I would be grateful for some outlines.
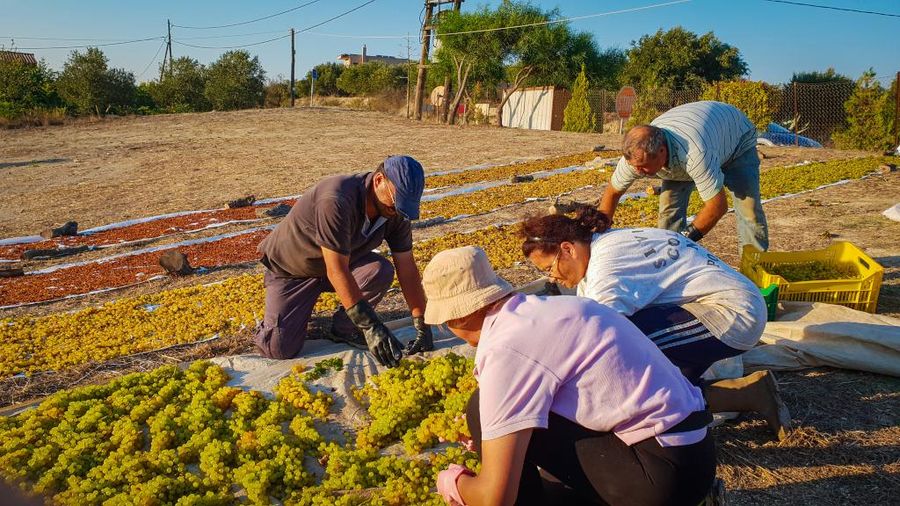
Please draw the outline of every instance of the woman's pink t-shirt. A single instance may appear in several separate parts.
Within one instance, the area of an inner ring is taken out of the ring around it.
[[[706,429],[677,434],[659,436],[694,411],[704,410],[705,405],[702,395],[637,327],[615,311],[592,300],[571,296],[542,297],[517,294],[485,319],[475,357],[475,374],[479,383],[482,439],[491,440],[526,428],[547,428],[550,411],[592,430],[615,433],[626,444],[631,445],[657,435],[662,446],[676,446],[695,443],[705,437]]]

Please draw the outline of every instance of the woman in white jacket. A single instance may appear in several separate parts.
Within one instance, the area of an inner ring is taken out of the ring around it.
[[[780,440],[790,431],[790,417],[780,398],[773,375],[765,370],[742,378],[705,384],[700,378],[713,362],[738,355],[752,348],[762,335],[766,320],[766,307],[760,292],[746,277],[729,267],[700,245],[676,232],[652,228],[609,229],[609,218],[595,208],[586,206],[578,208],[575,219],[564,215],[551,215],[528,219],[521,228],[524,255],[552,279],[567,287],[577,288],[578,295],[598,301],[626,316],[676,365],[691,382],[702,387],[711,412],[756,412],[762,414]]]

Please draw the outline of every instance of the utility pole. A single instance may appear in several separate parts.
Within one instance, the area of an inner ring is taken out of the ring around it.
[[[449,111],[450,96],[452,92],[452,86],[451,77],[448,73],[444,80],[443,91],[443,99],[440,112],[440,121],[449,124],[451,115],[456,113],[453,111]],[[453,0],[453,11],[458,13],[460,11],[462,0]]]
[[[295,104],[295,57],[296,53],[295,48],[295,32],[294,28],[290,28],[291,40],[291,60],[290,83],[290,106],[293,108]]]
[[[425,89],[425,85],[427,74],[427,64],[433,29],[433,9],[435,5],[440,5],[453,2],[455,6],[459,5],[464,0],[425,0],[425,13],[422,31],[422,44],[420,60],[418,67],[415,100],[415,119],[421,120]]]
[[[411,60],[411,53],[410,44],[409,33],[407,33],[406,43],[407,55],[407,60],[406,93],[406,118],[409,119],[410,115],[410,88],[411,84],[410,73],[410,68],[409,63]]]
[[[898,71],[894,82],[895,86],[894,92],[895,94],[895,115],[894,119],[895,139],[896,146],[895,149],[900,153],[900,71]]]
[[[172,44],[171,27],[171,23],[170,19],[167,19],[168,30],[167,45],[168,60],[169,64],[168,71],[169,75],[171,75],[172,69]]]
[[[433,4],[431,0],[425,0],[425,13],[422,31],[422,43],[420,61],[418,66],[415,99],[415,107],[414,116],[416,120],[421,120],[422,114],[422,109],[424,98],[426,75],[428,55],[430,46],[430,39],[432,27]]]

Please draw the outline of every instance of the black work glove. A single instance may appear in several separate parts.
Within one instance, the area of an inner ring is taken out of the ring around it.
[[[347,315],[354,324],[363,334],[370,352],[379,364],[389,367],[397,366],[402,355],[402,345],[381,321],[368,301],[364,299],[345,311]]]
[[[682,235],[695,242],[699,242],[704,236],[704,234],[695,228],[693,224],[690,224],[681,231]]]
[[[425,323],[424,317],[412,317],[413,324],[416,331],[416,338],[412,341],[408,343],[405,352],[407,355],[411,355],[428,351],[433,351],[434,349],[432,332],[430,326]]]

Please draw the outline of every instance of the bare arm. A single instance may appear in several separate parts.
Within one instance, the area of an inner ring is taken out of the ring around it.
[[[620,199],[625,192],[616,190],[611,183],[607,184],[600,202],[598,209],[606,215],[610,219],[610,223],[612,223],[615,210],[618,204]]]
[[[343,307],[347,310],[364,298],[362,292],[356,281],[352,276],[349,265],[349,256],[341,254],[335,251],[323,247],[321,248],[326,268],[326,274],[329,281],[332,285]]]
[[[728,211],[728,204],[724,188],[711,199],[706,202],[700,211],[696,216],[692,223],[696,229],[705,235],[709,233],[719,220]]]
[[[492,505],[511,505],[516,501],[521,473],[531,435],[533,429],[526,429],[495,439],[482,441],[482,464],[481,473],[476,476],[461,475],[457,482],[458,489],[466,504],[471,506]]]
[[[393,258],[398,280],[403,294],[413,317],[419,317],[424,315],[426,300],[419,271],[414,259],[413,251],[398,253],[394,253]]]

